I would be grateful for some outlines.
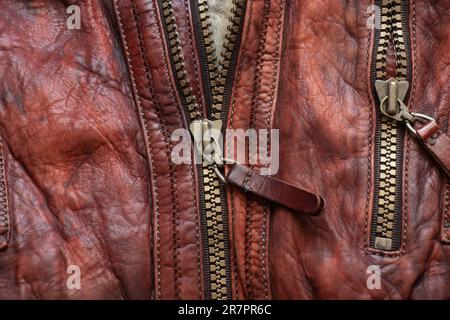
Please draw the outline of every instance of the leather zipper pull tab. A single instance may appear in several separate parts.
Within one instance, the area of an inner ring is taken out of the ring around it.
[[[417,137],[426,149],[433,157],[444,171],[445,171],[446,175],[450,177],[450,139],[440,128],[434,119],[432,119],[415,131]]]
[[[309,191],[300,188],[269,176],[262,175],[255,170],[239,164],[235,164],[230,167],[226,180],[230,183],[241,188],[245,191],[259,196],[265,199],[276,203],[290,209],[307,214],[312,215],[320,214],[323,210],[325,203],[322,197]]]

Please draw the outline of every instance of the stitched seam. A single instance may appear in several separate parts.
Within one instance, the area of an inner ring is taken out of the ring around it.
[[[180,255],[180,231],[179,233],[180,223],[179,204],[177,191],[178,187],[175,175],[174,163],[170,162],[171,191],[176,200],[173,203],[173,215],[172,219],[173,231],[173,243],[174,251],[173,255],[174,263],[175,289],[175,294],[176,298],[180,298],[180,291],[182,275]],[[200,256],[199,222],[198,218],[196,192],[195,185],[192,183],[193,197],[193,204],[196,228],[197,272],[197,286],[199,290],[199,297],[202,298],[201,277]],[[167,59],[166,57],[164,60],[164,68],[167,76],[169,79],[169,69]],[[159,38],[162,51],[165,52],[161,34],[161,29],[159,26]],[[171,85],[171,96],[176,102],[175,92],[174,88]],[[195,180],[192,166],[189,164],[190,173],[192,180]],[[185,1],[186,17],[189,22],[188,8]],[[197,70],[197,66],[194,58],[196,78],[198,83]],[[155,13],[157,5],[153,4],[155,21],[157,21]],[[182,126],[180,119],[178,117],[178,126]],[[190,41],[191,50],[193,54],[193,51],[192,43]],[[189,35],[189,40],[191,37],[190,29],[188,29]],[[167,133],[167,139],[170,139],[169,133]],[[189,23],[187,28],[190,28]],[[167,157],[170,157],[169,152]]]
[[[135,22],[136,26],[136,31],[138,36],[139,48],[139,52],[144,64],[147,82],[149,89],[150,96],[155,106],[155,110],[159,113],[156,107],[159,103],[156,100],[152,91],[152,82],[150,79],[150,72],[148,62],[145,57],[143,40],[143,36],[141,32],[140,22],[137,15],[137,9],[135,0],[132,0],[131,2],[133,18]],[[157,294],[158,298],[161,297],[161,266],[160,243],[160,212],[159,208],[156,217],[157,231],[156,229],[157,237],[157,252],[158,286],[158,290]],[[158,177],[156,173],[156,169],[154,166],[155,170],[154,174],[155,178],[155,185],[157,189]],[[150,140],[149,130],[147,133],[149,138],[149,145],[151,145]],[[142,108],[142,116],[145,117],[144,111]],[[147,130],[148,130],[148,126],[147,121],[145,121]],[[156,198],[159,204],[158,195],[156,193]],[[151,151],[153,155],[153,150],[151,147]]]
[[[120,30],[123,43],[127,58],[127,62],[129,67],[130,76],[137,103],[138,111],[139,118],[145,134],[146,146],[148,148],[147,153],[150,160],[148,163],[151,167],[152,182],[155,196],[155,201],[154,201],[156,210],[155,217],[159,226],[159,210],[160,212],[158,197],[157,175],[156,174],[154,160],[152,156],[153,155],[153,151],[149,135],[148,124],[145,118],[144,112],[140,95],[139,95],[134,74],[131,58],[131,56],[125,34],[122,21],[120,14],[120,10],[117,1],[119,0],[114,0],[114,5],[116,10],[118,23]],[[159,229],[156,231],[157,235],[157,249],[158,253],[157,268],[158,281],[157,282],[158,289],[157,294],[158,298],[161,290],[160,274],[159,245],[160,241],[159,234]],[[153,235],[155,232],[154,228],[152,228]]]
[[[449,207],[450,187],[450,182],[448,181],[447,180],[446,185],[445,200],[444,219],[443,227],[444,233],[444,239],[447,241],[449,241],[450,239],[448,235],[448,224],[450,224],[449,215]]]
[[[175,169],[172,161],[169,161],[169,169],[171,189],[172,204],[173,215],[172,224],[174,251],[173,257],[174,257],[175,297],[179,299],[180,295],[181,273],[179,257],[179,252],[180,248],[179,243],[179,214],[178,209],[179,207],[177,193],[177,185],[174,173]],[[158,37],[160,45],[160,48],[164,57],[163,61],[164,63],[164,70],[168,79],[170,79],[168,66],[168,62],[165,55],[164,43],[162,39],[160,26],[157,22],[158,28]],[[167,140],[166,149],[167,156],[170,160],[171,153],[167,146],[170,145],[170,135],[167,130],[163,129],[166,133],[166,138]],[[157,10],[155,2],[152,2],[153,10],[151,10],[153,16],[156,22],[158,21],[156,14]],[[170,84],[170,97],[176,102],[177,101],[173,87]],[[177,123],[178,127],[182,127],[181,121],[177,117]],[[161,121],[162,126],[167,126],[166,122]],[[192,172],[192,166],[189,166],[189,167]],[[163,114],[160,119],[163,120]]]
[[[269,24],[269,17],[271,6],[270,1],[265,0],[263,8],[262,35],[259,41],[258,51],[256,61],[257,61],[255,78],[254,89],[254,93],[251,106],[250,124],[250,128],[255,127],[256,118],[258,94],[261,90],[262,72],[262,66],[263,62],[262,59],[265,49],[265,45],[267,41],[267,35]],[[253,285],[252,281],[254,276],[250,273],[250,249],[246,254],[249,259],[247,262],[249,273],[246,278],[249,291],[253,297],[256,294],[253,291]],[[252,197],[247,197],[247,206],[250,218],[252,218],[258,212],[255,212],[255,208],[259,203]],[[246,246],[249,248],[252,236],[251,231],[254,227],[255,223],[252,219],[246,219],[246,240],[249,244]],[[263,283],[266,292],[267,283]],[[265,211],[265,206],[261,209]],[[260,265],[262,265],[260,260]]]
[[[263,13],[265,20],[263,23],[263,27],[264,33],[260,40],[260,45],[257,60],[261,63],[256,66],[257,73],[255,77],[255,87],[254,85],[255,94],[253,97],[251,117],[251,123],[250,127],[252,127],[256,119],[258,94],[260,92],[262,85],[262,72],[261,72],[263,61],[261,62],[265,49],[269,24],[269,19],[271,7],[271,2],[265,2],[264,7],[265,14]],[[271,86],[270,102],[269,103],[270,108],[267,113],[265,126],[268,130],[270,126],[271,112],[276,89],[276,84],[279,59],[278,60],[279,48],[279,44],[281,37],[281,27],[283,11],[283,1],[279,1],[280,13],[277,18],[276,35],[277,49],[272,55],[274,63],[274,69]],[[265,249],[266,251],[266,229],[268,209],[267,203],[263,201],[262,208],[262,229],[261,248],[259,257],[262,274],[263,284],[266,300],[269,296],[267,278],[266,273],[267,271]],[[254,206],[259,206],[259,202],[254,200],[249,200],[253,203],[249,204],[250,211],[254,211]],[[267,141],[269,141],[269,131],[267,131]],[[251,212],[252,217],[256,212]],[[269,154],[270,152],[270,144],[269,147]]]
[[[250,267],[250,256],[249,239],[248,239],[250,231],[250,219],[253,213],[249,207],[249,202],[246,198],[246,212],[249,212],[246,216],[245,227],[245,243],[244,247],[245,253],[245,264],[244,268],[245,272],[245,278],[248,297],[248,298],[252,299],[253,295],[251,291],[252,290],[251,286]]]
[[[239,87],[239,83],[241,78],[242,68],[243,70],[244,59],[241,59],[237,72],[236,79],[236,83],[235,92],[236,92],[233,96],[231,107],[230,118],[230,122],[229,126],[233,129],[233,123],[236,104],[236,96],[237,90]],[[241,42],[245,45],[242,48],[242,57],[244,57],[247,49],[247,45],[246,47],[245,44],[247,44],[248,37],[248,33],[247,31],[245,41]],[[254,0],[251,0],[249,14],[249,20],[252,17]],[[229,143],[227,147],[230,147]]]
[[[147,83],[149,90],[150,95],[155,105],[155,111],[157,112],[160,119],[162,120],[160,114],[159,108],[156,107],[160,105],[155,99],[154,95],[152,91],[153,86],[152,85],[152,80],[150,79],[150,75],[149,64],[145,56],[144,48],[143,37],[141,30],[140,20],[138,17],[137,9],[135,0],[132,0],[131,3],[133,18],[135,22],[137,35],[138,35],[139,50],[141,58],[143,61]],[[158,236],[157,241],[158,241],[157,246],[157,258],[159,275],[161,274],[160,271],[160,260],[161,262],[160,253],[160,220],[159,213],[158,211],[157,226],[157,232]],[[158,288],[159,286],[158,297],[162,296],[161,295],[161,277],[159,276],[158,279]],[[163,124],[161,124],[163,132],[165,129]],[[157,177],[154,178],[158,181]]]
[[[271,155],[271,148],[269,131],[270,127],[270,120],[272,115],[272,111],[273,103],[275,96],[276,86],[278,75],[279,59],[278,55],[279,55],[281,36],[281,27],[283,15],[284,1],[280,0],[279,3],[279,7],[280,13],[277,19],[277,33],[276,31],[277,38],[276,42],[277,46],[276,52],[274,52],[274,70],[271,93],[270,102],[271,107],[267,115],[266,126],[267,130],[268,152]],[[264,206],[262,226],[262,264],[263,278],[265,294],[265,298],[269,300],[269,292],[267,278],[266,274],[267,270],[266,261],[266,250],[267,240],[266,238],[267,232],[266,228],[268,227],[266,224],[268,219],[267,215],[270,214],[270,209],[265,201],[266,206]]]
[[[405,167],[405,188],[406,186],[405,195],[405,201],[404,224],[403,237],[401,254],[404,254],[406,251],[407,241],[408,219],[409,205],[408,207],[409,191],[409,169],[410,151],[411,145],[409,136],[407,136],[406,160]],[[412,21],[413,41],[413,57],[414,57],[412,62],[414,67],[413,71],[412,88],[411,107],[411,111],[414,111],[414,104],[415,100],[416,88],[417,64],[416,60],[417,54],[416,29],[416,9],[415,0],[412,0],[413,14]]]
[[[237,261],[236,250],[233,250],[233,254],[234,258],[233,265],[234,276],[235,286],[234,288],[235,292],[235,300],[239,299],[238,298],[238,270]],[[231,223],[232,221],[232,231],[234,228],[233,229],[234,224],[235,212],[234,202],[232,201],[230,201],[231,212],[232,216]],[[229,191],[230,193],[230,199],[234,198],[233,197],[233,190],[231,187]],[[234,232],[233,234],[233,239],[234,237]]]
[[[280,13],[277,19],[277,27],[276,36],[277,48],[273,55],[274,59],[274,71],[273,75],[271,93],[269,106],[270,105],[272,106],[275,96],[276,86],[278,75],[277,70],[278,72],[279,59],[278,55],[280,46],[279,47],[281,36],[281,25],[283,16],[283,12],[284,0],[279,0]],[[268,130],[270,127],[270,122],[272,114],[272,109],[271,107],[267,113],[266,126]],[[269,136],[269,131],[267,131],[267,141],[270,142]],[[269,152],[271,151],[271,147],[268,143]]]
[[[244,64],[244,59],[247,48],[248,31],[249,29],[247,28],[246,36],[244,41],[241,42],[245,44],[242,48],[242,58],[239,64],[236,77],[236,81],[235,94],[233,95],[231,107],[230,118],[230,129],[234,129],[233,121],[234,119],[234,115],[236,108],[236,99],[237,91],[241,78],[243,68]],[[238,298],[239,288],[238,273],[237,275],[238,269],[238,264],[236,258],[235,266],[236,272],[235,271],[236,291],[236,299]],[[250,0],[250,8],[248,16],[250,21],[253,14],[253,10],[254,0]],[[230,190],[231,203],[234,204],[234,193]],[[228,149],[228,153],[230,153],[230,145],[231,144],[227,143]],[[246,275],[246,269],[245,271],[246,266],[244,261],[244,271]],[[244,251],[247,252],[245,248],[245,242],[244,245]],[[234,222],[234,216],[233,219]]]
[[[5,231],[2,235],[6,241],[6,244],[8,244],[10,240],[11,232],[10,212],[9,208],[6,172],[6,158],[4,152],[4,146],[2,142],[0,142],[0,227],[5,229],[3,230]]]
[[[187,22],[187,31],[189,39],[189,45],[190,49],[193,59],[192,59],[194,66],[194,75],[195,80],[194,82],[195,90],[201,95],[200,83],[198,73],[198,66],[196,56],[194,52],[194,48],[193,46],[191,26],[190,22],[189,7],[187,0],[184,0],[185,12],[185,18]],[[197,98],[197,102],[201,108],[202,111],[204,109],[203,102],[203,101],[200,95]]]
[[[401,254],[399,255],[403,255],[405,253],[406,243],[407,245],[406,239],[408,224],[408,212],[409,208],[408,204],[409,194],[408,188],[409,189],[408,177],[409,171],[409,161],[410,145],[411,145],[409,137],[407,137],[407,144],[406,151],[407,155],[405,161],[405,189],[404,193],[405,197],[405,201],[404,206],[405,206],[404,213],[403,234]]]
[[[175,296],[179,297],[180,293],[179,288],[179,271],[180,273],[178,258],[179,260],[179,250],[178,243],[179,239],[178,230],[178,200],[175,192],[177,187],[174,175],[174,170],[173,163],[169,161],[169,170],[171,190],[171,198],[175,201],[172,201],[172,208],[174,216],[172,221],[172,225],[174,249],[174,264]],[[132,11],[136,21],[137,32],[139,39],[139,43],[141,54],[141,58],[143,59],[149,88],[153,88],[148,59],[144,53],[144,38],[141,29],[140,20],[135,11]],[[155,104],[160,108],[155,108],[159,118],[161,119],[160,124],[166,140],[165,147],[166,154],[170,159],[170,151],[167,146],[170,144],[170,136],[167,127],[166,121],[164,121],[164,116],[159,104]],[[164,53],[163,45],[160,33],[158,33],[158,38],[159,38],[162,51]],[[156,22],[157,20],[155,14],[154,7],[152,11]],[[132,5],[136,11],[135,5],[135,0],[132,0]],[[168,76],[167,67],[165,63],[166,76]],[[173,91],[171,97],[174,98]],[[158,230],[159,228],[159,219],[158,221]]]
[[[269,16],[270,12],[271,4],[269,0],[264,0],[263,13],[262,29],[261,33],[262,35],[259,41],[258,50],[256,59],[256,63],[255,70],[256,68],[255,77],[255,81],[253,87],[253,91],[254,93],[252,97],[250,117],[250,128],[254,126],[256,121],[257,106],[258,98],[258,94],[261,88],[262,74],[261,70],[263,62],[262,58],[265,51],[265,45],[267,41],[267,35],[269,24]]]
[[[256,69],[254,87],[253,85],[254,94],[252,98],[249,127],[251,128],[255,126],[256,118],[256,110],[258,94],[260,91],[262,78],[261,65],[267,39],[267,32],[269,23],[270,5],[270,1],[265,0],[263,8],[262,35],[259,41],[258,50],[255,69]],[[246,276],[245,276],[249,297],[253,298],[255,294],[253,291],[253,275],[250,271],[251,263],[251,258],[250,249],[252,237],[251,230],[254,229],[255,222],[252,220],[256,213],[254,207],[258,205],[258,202],[251,197],[247,196],[246,199],[246,210],[249,214],[246,218],[245,235],[245,266]],[[265,288],[267,284],[263,284]]]
[[[368,160],[367,179],[366,207],[365,214],[364,237],[364,250],[367,254],[368,240],[367,234],[368,236],[369,217],[369,213],[371,201],[370,200],[370,195],[372,184],[372,155],[373,141],[372,137],[373,133],[373,118],[372,97],[370,96],[370,92],[371,83],[369,82],[369,78],[367,75],[366,80],[366,86],[368,90],[369,114],[369,134],[368,138],[369,144],[368,155],[367,162]],[[370,51],[372,35],[372,30],[369,30],[367,38],[366,59],[366,74],[370,74]]]
[[[261,253],[260,253],[262,261],[261,260],[262,274],[263,282],[264,286],[265,298],[267,301],[269,298],[269,293],[267,279],[266,273],[267,269],[266,262],[266,241],[267,241],[266,237],[267,231],[266,233],[267,223],[267,216],[269,209],[269,208],[266,204],[263,209],[262,220],[262,238]]]
[[[197,262],[197,266],[198,272],[197,270],[198,280],[198,290],[199,298],[202,299],[202,282],[201,267],[201,263],[200,258],[201,260],[200,241],[200,235],[199,224],[200,224],[198,212],[197,207],[197,191],[194,184],[192,184],[193,196],[193,205],[195,217],[196,242]],[[191,169],[191,176],[193,180],[194,181],[195,181],[194,174]]]
[[[197,208],[197,192],[194,184],[192,184],[193,194],[193,206],[195,213],[196,243],[197,249],[196,247],[197,254],[198,282],[199,298],[202,299],[201,265],[200,256],[201,258],[200,245],[200,241],[199,218]],[[200,89],[198,73],[198,65],[195,57],[192,39],[192,35],[190,21],[189,10],[189,6],[187,0],[184,0],[185,12],[185,18],[187,22],[187,29],[189,40],[189,44],[191,52],[193,59],[195,75],[195,84],[197,92],[201,92]],[[203,104],[202,99],[198,96],[197,101],[203,110],[204,107],[201,105]],[[191,177],[195,182],[194,174],[191,170]]]

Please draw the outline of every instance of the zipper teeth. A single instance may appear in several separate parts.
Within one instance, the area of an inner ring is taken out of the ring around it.
[[[212,94],[213,88],[215,88],[217,84],[218,70],[218,62],[216,52],[214,46],[213,36],[210,16],[208,0],[198,0],[199,19],[201,31],[201,35],[203,42],[203,47],[205,52],[206,62],[209,84],[208,90],[208,94]],[[214,96],[212,101],[214,104]],[[210,118],[213,120],[215,118]]]
[[[230,297],[230,275],[228,255],[228,235],[226,205],[224,193],[224,188],[216,174],[212,165],[205,164],[199,167],[201,198],[203,239],[205,250],[205,282],[207,298],[218,299],[226,299]],[[226,99],[229,76],[229,72],[238,42],[240,26],[243,12],[242,7],[244,0],[233,0],[232,16],[230,20],[231,24],[225,37],[224,50],[221,61],[218,63],[214,47],[212,32],[207,0],[198,0],[198,16],[200,25],[201,37],[204,43],[200,48],[205,50],[203,62],[207,63],[207,75],[208,89],[207,96],[211,97],[209,113],[209,119],[214,120],[222,119],[223,111],[223,103]],[[203,118],[198,106],[197,100],[190,85],[186,67],[180,43],[180,38],[177,28],[171,0],[159,0],[162,15],[171,58],[171,63],[176,75],[176,82],[189,115],[189,122]]]
[[[398,250],[401,244],[402,200],[401,190],[402,178],[402,164],[403,132],[396,121],[378,113],[378,124],[376,150],[376,162],[375,185],[374,210],[371,226],[371,246],[377,249],[389,251]],[[395,54],[395,77],[401,81],[408,79],[408,55],[404,33],[405,27],[403,23],[404,17],[404,0],[381,0],[381,27],[377,41],[377,49],[375,67],[375,79],[386,79],[389,75],[387,74],[388,54],[390,43],[393,47]]]
[[[178,85],[181,90],[188,113],[191,120],[197,120],[201,119],[202,113],[199,108],[196,97],[193,92],[187,73],[187,69],[184,60],[183,53],[180,42],[180,37],[178,32],[172,5],[171,0],[161,0],[160,2],[167,36],[168,40],[171,57],[171,61],[174,69],[177,82]]]
[[[207,239],[207,274],[209,274],[206,284],[209,286],[208,295],[210,299],[223,299],[230,298],[230,275],[228,255],[224,254],[228,251],[228,243],[224,237],[228,234],[228,227],[227,214],[225,208],[226,204],[224,191],[224,187],[211,166],[203,166],[202,170],[204,197],[204,215]],[[223,112],[228,93],[227,87],[230,77],[229,70],[232,69],[233,61],[238,43],[243,11],[243,0],[233,0],[230,21],[225,38],[224,49],[219,62],[215,50],[208,4],[208,0],[198,0],[198,12],[204,51],[205,60],[207,64],[207,69],[209,84],[207,92],[212,96],[211,106],[208,110],[210,120],[217,120],[222,119]]]
[[[225,109],[225,105],[228,103],[227,98],[229,95],[227,84],[230,77],[230,71],[234,71],[234,69],[230,67],[234,64],[236,49],[240,43],[240,34],[244,12],[245,0],[233,0],[233,6],[231,10],[232,14],[230,18],[229,17],[230,24],[227,28],[227,33],[225,36],[225,41],[223,45],[224,50],[221,54],[217,76],[215,79],[215,86],[213,86],[213,97],[212,116],[216,119],[221,119],[223,113]]]
[[[384,79],[387,77],[386,68],[389,43],[392,41],[395,49],[396,67],[396,78],[401,81],[407,79],[408,69],[408,59],[404,35],[403,12],[403,0],[382,0],[381,15],[381,27],[378,46],[376,69],[376,79]]]
[[[210,298],[220,300],[228,298],[228,288],[227,259],[225,243],[225,235],[223,211],[220,183],[211,165],[203,167],[202,171],[203,175],[204,199],[207,240],[208,244],[207,249],[208,264],[209,270]]]

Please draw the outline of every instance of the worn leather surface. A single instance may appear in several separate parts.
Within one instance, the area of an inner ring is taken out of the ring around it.
[[[409,156],[407,161],[409,179],[408,188],[409,195],[407,212],[409,216],[408,251],[410,259],[416,264],[415,283],[411,277],[409,282],[411,287],[409,294],[411,298],[449,298],[450,290],[450,249],[448,244],[444,244],[439,229],[444,227],[442,216],[448,214],[448,201],[442,200],[445,195],[444,175],[432,158],[417,141],[411,141],[407,147]],[[449,47],[450,43],[449,39],[442,35],[447,34],[450,27],[450,17],[444,13],[450,12],[450,4],[445,1],[416,0],[411,2],[410,9],[412,13],[410,20],[411,30],[411,37],[414,44],[413,57],[414,71],[413,89],[410,101],[410,110],[434,116],[440,126],[448,136],[448,122],[450,115],[450,109],[447,96],[449,91],[446,80],[450,75],[450,71],[446,66],[450,57]],[[439,11],[439,19],[434,15]],[[433,25],[431,18],[435,21]]]
[[[151,184],[152,222],[153,230],[152,239],[153,249],[152,256],[155,299],[199,299],[203,297],[202,254],[200,229],[199,196],[196,170],[194,165],[175,165],[171,159],[172,148],[179,142],[170,139],[174,130],[187,127],[186,119],[174,81],[173,71],[170,69],[163,31],[156,2],[138,0],[134,1],[114,1],[129,68],[136,101],[145,135],[147,153],[150,155],[149,163],[150,171],[148,178]],[[186,19],[186,12],[178,11],[186,7],[180,2],[173,7],[178,20]],[[177,32],[188,33],[186,29],[179,27]],[[188,27],[189,23],[179,24]]]
[[[186,115],[177,92],[156,1],[144,0],[73,0],[1,0],[0,11],[0,129],[3,175],[0,186],[0,299],[203,299],[204,281],[198,172],[194,165],[174,165],[169,158],[175,144],[169,137],[176,128],[187,128]],[[401,250],[389,256],[368,248],[369,225],[373,191],[374,126],[376,105],[369,80],[373,33],[367,26],[369,0],[334,1],[272,0],[248,0],[228,116],[227,128],[280,129],[280,164],[277,179],[322,195],[327,204],[322,214],[314,217],[297,213],[233,187],[228,187],[231,273],[233,298],[246,299],[450,299],[450,250],[449,185],[434,160],[414,137],[406,137],[403,192],[404,236]],[[450,58],[450,3],[445,0],[410,0],[409,24],[413,67],[409,109],[435,117],[444,134],[448,135]],[[177,0],[172,2],[190,82],[201,107],[207,108],[188,0]],[[66,5],[79,4],[82,16],[82,30],[69,30],[66,26]],[[80,266],[81,290],[67,288],[68,266]],[[368,289],[368,267],[375,265],[381,268],[381,289]]]
[[[150,298],[153,286],[150,260],[151,244],[149,235],[151,211],[148,199],[149,189],[148,169],[143,136],[131,94],[126,68],[118,39],[109,16],[100,1],[79,1],[82,11],[82,30],[69,30],[66,26],[66,3],[62,1],[28,1],[6,0],[0,2],[0,129],[6,153],[11,229],[9,246],[0,253],[0,298],[5,299],[99,299]],[[66,284],[69,275],[66,271],[71,264],[81,268],[81,290],[69,290]]]
[[[368,230],[373,192],[372,187],[375,108],[369,81],[373,34],[366,24],[368,16],[365,12],[371,1],[285,1],[284,42],[278,79],[278,93],[271,126],[280,130],[280,170],[277,177],[287,182],[317,188],[328,202],[322,215],[314,217],[295,214],[277,205],[272,206],[270,217],[269,272],[272,299],[398,299],[415,298],[420,299],[450,299],[450,248],[443,241],[448,232],[448,191],[444,191],[443,174],[418,141],[408,137],[406,148],[404,198],[405,231],[403,250],[389,256],[368,249]],[[448,72],[448,42],[443,34],[449,31],[448,2],[410,1],[410,35],[413,48],[414,77],[410,103],[413,110],[435,116],[444,127],[448,124],[449,110],[445,80]],[[248,128],[249,109],[255,108],[267,113],[264,105],[249,103],[251,92],[246,92],[243,84],[236,83],[235,95],[237,104],[235,112],[230,115],[229,125]],[[243,238],[252,239],[244,230],[248,199],[244,192],[230,191],[236,223],[235,242],[240,244]],[[243,298],[254,292],[254,276],[245,276],[257,265],[248,259],[238,270]],[[381,267],[381,289],[370,290],[367,285],[368,268],[373,265]],[[257,79],[257,72],[247,67],[239,77]],[[250,54],[250,44],[240,49],[243,59]],[[262,284],[266,281],[262,275],[257,283]],[[246,250],[243,246],[235,250],[239,253]]]

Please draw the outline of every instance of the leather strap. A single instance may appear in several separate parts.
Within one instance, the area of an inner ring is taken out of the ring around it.
[[[416,133],[419,139],[425,147],[430,153],[442,168],[449,177],[450,175],[450,139],[440,128],[435,120],[427,122],[422,128],[416,130]]]
[[[228,182],[239,187],[243,188],[245,192],[249,192],[257,195],[265,199],[276,203],[290,209],[311,215],[316,215],[322,212],[324,207],[324,199],[318,195],[269,176],[265,176],[250,168],[235,163],[230,169],[226,178]]]

